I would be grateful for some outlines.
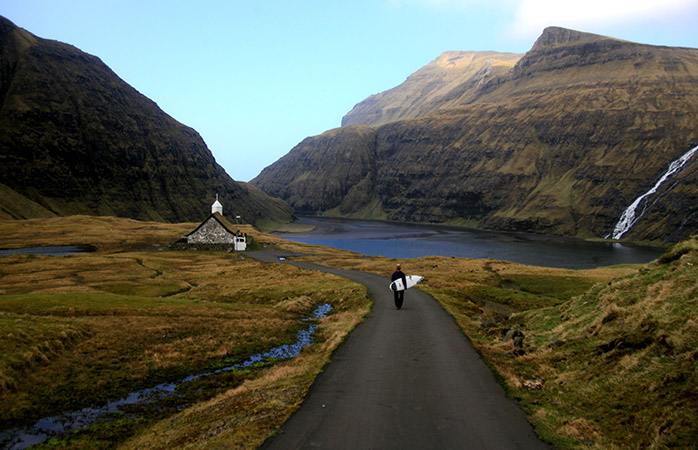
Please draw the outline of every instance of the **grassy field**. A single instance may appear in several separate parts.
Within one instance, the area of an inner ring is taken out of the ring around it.
[[[0,248],[64,244],[95,246],[96,252],[65,257],[15,256],[0,258],[0,411],[3,429],[61,411],[117,398],[129,392],[245,359],[248,355],[293,340],[301,319],[321,303],[332,303],[334,310],[320,321],[315,343],[291,361],[231,372],[193,386],[178,404],[161,404],[132,418],[128,416],[44,444],[49,448],[256,448],[300,405],[310,384],[328,362],[334,349],[371,308],[365,289],[344,279],[278,264],[263,264],[224,253],[165,251],[166,246],[197,224],[167,224],[80,216],[0,223]],[[509,394],[519,402],[542,437],[560,449],[695,448],[698,418],[697,366],[698,340],[698,242],[694,239],[678,245],[653,264],[578,271],[527,266],[491,260],[431,257],[400,261],[407,272],[426,276],[420,288],[434,296],[448,311],[502,381]],[[297,259],[389,276],[397,260],[289,242],[249,228],[243,229],[259,244],[305,254]]]
[[[328,361],[333,350],[371,307],[364,287],[341,278],[282,265],[263,264],[227,253],[156,251],[194,228],[195,224],[168,225],[109,218],[75,217],[0,223],[0,247],[40,246],[49,244],[94,245],[96,252],[62,257],[25,255],[0,257],[0,429],[35,423],[38,418],[118,399],[131,392],[243,361],[253,354],[296,340],[296,330],[308,326],[297,319],[307,318],[318,305],[329,303],[334,307],[329,317],[319,320],[314,344],[295,360],[208,378],[180,395],[177,403],[167,402],[138,413],[138,418],[117,417],[115,421],[45,443],[45,447],[110,448],[134,435],[150,436],[149,428],[194,405],[212,403],[211,411],[229,408],[225,416],[235,415],[236,421],[223,429],[213,416],[209,424],[199,412],[195,426],[173,428],[185,435],[184,442],[196,448],[219,445],[253,449],[298,406],[314,377]],[[172,448],[174,442],[167,440],[160,447]],[[266,408],[263,420],[257,414]],[[214,429],[218,439],[210,439]]]

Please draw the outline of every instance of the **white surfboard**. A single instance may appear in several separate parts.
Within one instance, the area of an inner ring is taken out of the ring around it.
[[[423,276],[415,275],[407,275],[406,278],[407,285],[406,288],[403,284],[402,278],[398,278],[398,279],[390,283],[389,288],[394,291],[399,291],[411,288],[421,282],[424,278]]]

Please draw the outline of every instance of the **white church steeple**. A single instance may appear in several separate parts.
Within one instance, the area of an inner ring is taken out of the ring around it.
[[[211,213],[213,214],[217,212],[222,215],[222,211],[223,209],[222,205],[219,201],[218,198],[218,194],[216,194],[216,199],[214,203],[212,204],[211,209]]]

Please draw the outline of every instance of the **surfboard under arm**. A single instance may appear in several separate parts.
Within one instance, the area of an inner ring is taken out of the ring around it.
[[[401,278],[398,279],[390,283],[389,288],[395,291],[399,291],[411,288],[413,287],[422,281],[424,277],[417,275],[408,275],[405,277],[407,282],[407,286],[405,287]]]

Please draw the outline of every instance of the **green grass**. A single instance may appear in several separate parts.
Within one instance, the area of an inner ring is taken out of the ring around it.
[[[695,388],[698,384],[698,285],[698,243],[693,239],[674,248],[656,262],[645,266],[635,274],[597,285],[583,294],[557,306],[520,313],[514,320],[525,328],[528,346],[527,355],[518,358],[511,355],[503,344],[491,343],[490,356],[501,370],[509,374],[532,373],[546,382],[541,390],[531,391],[522,385],[522,377],[513,375],[508,378],[509,387],[521,400],[538,431],[560,448],[693,448],[698,433],[698,398]]]
[[[515,286],[518,290],[535,295],[555,298],[562,301],[568,300],[587,291],[594,283],[577,276],[566,276],[562,275],[554,276],[536,276],[521,274],[508,276],[502,280],[503,283]]]

